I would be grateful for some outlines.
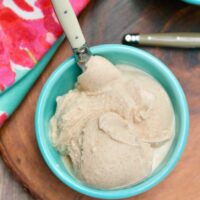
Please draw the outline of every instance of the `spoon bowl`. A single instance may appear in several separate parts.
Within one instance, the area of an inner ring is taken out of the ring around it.
[[[102,45],[91,48],[91,52],[109,59],[114,64],[125,64],[136,67],[146,72],[155,78],[164,87],[170,98],[175,112],[176,122],[176,134],[172,145],[166,157],[156,170],[148,178],[137,184],[123,189],[107,190],[101,190],[93,188],[84,184],[74,177],[65,167],[60,155],[52,145],[49,136],[49,121],[55,112],[56,108],[56,97],[63,95],[69,91],[69,90],[74,88],[78,76],[81,72],[81,70],[76,63],[74,57],[70,58],[63,63],[55,70],[47,81],[43,88],[38,101],[35,118],[36,137],[41,152],[47,164],[54,174],[65,184],[77,191],[86,195],[97,198],[110,199],[115,199],[126,198],[137,195],[146,191],[156,185],[168,175],[175,166],[181,155],[185,146],[187,140],[189,123],[189,117],[188,108],[185,96],[179,83],[172,73],[163,63],[153,56],[146,52],[132,47],[121,45],[111,45]]]

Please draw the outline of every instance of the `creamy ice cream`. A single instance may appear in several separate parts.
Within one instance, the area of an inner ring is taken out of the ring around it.
[[[146,73],[133,67],[121,66],[116,67],[105,58],[98,56],[92,56],[86,65],[86,71],[78,77],[76,88],[72,90],[65,95],[57,98],[57,107],[56,112],[51,121],[51,136],[52,142],[56,149],[65,157],[69,158],[72,166],[73,174],[85,183],[98,188],[107,188],[105,189],[124,187],[138,182],[149,176],[154,168],[159,164],[169,148],[173,137],[174,129],[174,112],[169,97],[159,83]],[[161,154],[159,156],[159,149],[162,149]],[[165,148],[161,147],[165,144]]]

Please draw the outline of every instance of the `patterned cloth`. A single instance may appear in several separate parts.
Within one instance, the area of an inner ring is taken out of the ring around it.
[[[59,24],[52,7],[50,0],[0,0],[0,96],[10,87],[17,82],[30,71],[45,54],[58,38],[62,34],[62,30]],[[77,15],[86,6],[89,0],[70,0],[74,9]],[[0,111],[0,127],[6,119],[7,115],[5,111]]]

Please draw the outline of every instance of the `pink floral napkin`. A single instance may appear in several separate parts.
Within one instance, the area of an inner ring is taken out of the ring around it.
[[[52,7],[50,0],[0,0],[0,98],[6,90],[14,84],[15,84],[27,74],[37,63],[41,59],[62,33],[62,30],[59,24]],[[86,6],[89,0],[70,0],[74,9],[77,15]],[[6,119],[7,115],[6,111],[1,108],[0,111],[0,127]]]

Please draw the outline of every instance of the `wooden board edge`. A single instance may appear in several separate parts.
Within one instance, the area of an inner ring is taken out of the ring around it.
[[[29,187],[27,183],[23,180],[23,177],[19,175],[18,171],[13,168],[11,162],[8,158],[8,156],[6,156],[6,150],[4,150],[4,147],[2,143],[0,141],[0,155],[5,165],[14,179],[16,181],[21,185],[22,189],[24,189],[27,193],[31,195],[32,198],[39,200],[43,200],[35,191],[30,188],[32,187]]]

